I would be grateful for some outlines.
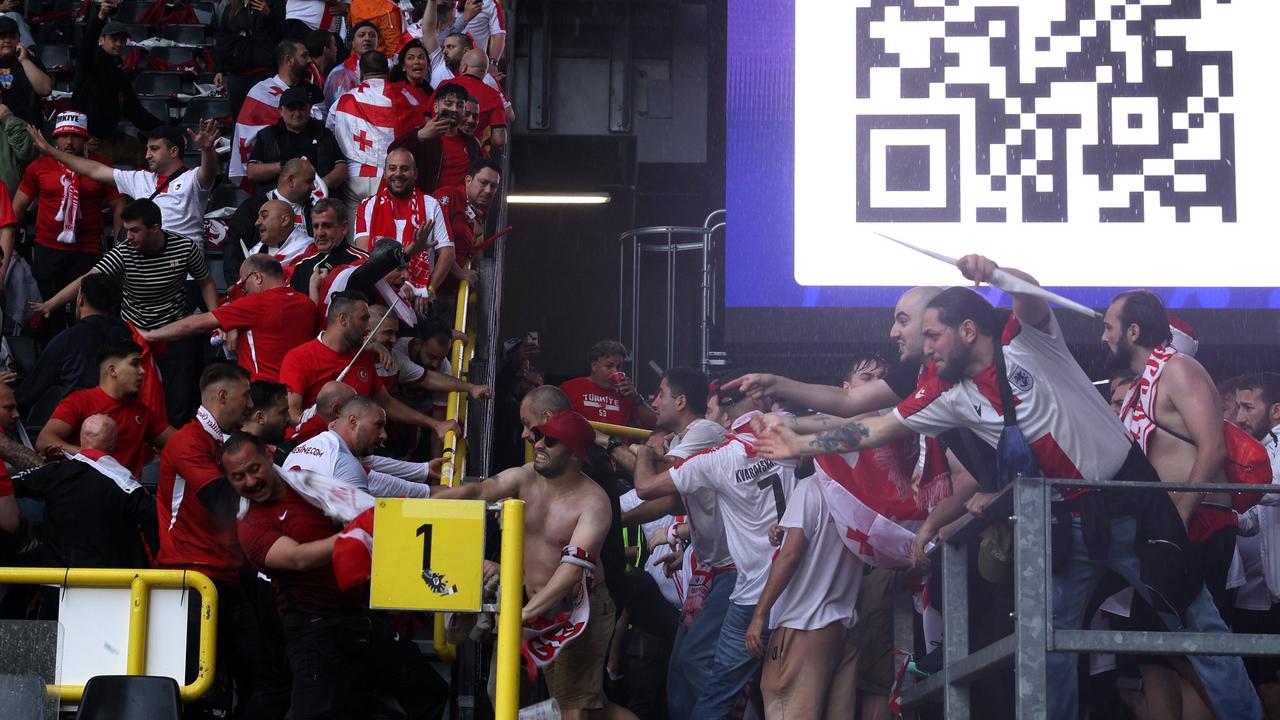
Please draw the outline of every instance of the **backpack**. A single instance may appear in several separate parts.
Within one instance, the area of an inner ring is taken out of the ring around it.
[[[1224,420],[1224,439],[1225,451],[1224,471],[1228,482],[1234,484],[1268,485],[1272,483],[1272,472],[1270,458],[1264,446],[1244,430],[1233,423]],[[1237,492],[1233,494],[1232,505],[1237,513],[1244,513],[1258,503],[1263,497],[1263,493]],[[1195,447],[1193,440],[1164,426],[1152,419],[1157,428]]]

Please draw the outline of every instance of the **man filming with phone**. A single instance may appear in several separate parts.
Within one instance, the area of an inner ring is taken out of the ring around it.
[[[396,139],[390,149],[407,149],[414,157],[417,169],[415,184],[418,189],[429,194],[440,188],[461,185],[474,161],[485,157],[480,144],[473,136],[461,133],[459,129],[463,113],[464,104],[471,96],[461,85],[450,82],[436,88],[432,115],[423,126]]]

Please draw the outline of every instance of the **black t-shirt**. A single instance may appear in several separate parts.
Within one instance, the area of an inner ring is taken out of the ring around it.
[[[322,177],[331,171],[337,162],[345,162],[334,136],[319,120],[311,118],[303,132],[293,133],[286,129],[282,120],[260,131],[255,139],[249,162],[271,163],[280,162],[295,158],[305,158],[310,161],[317,175]],[[265,191],[275,187],[275,182],[259,184],[258,191]]]
[[[988,492],[995,489],[995,449],[976,436],[971,429],[963,428],[956,428],[941,433],[939,438],[943,445],[954,453],[960,462]],[[894,393],[901,399],[907,398],[916,390],[921,369],[919,365],[898,363],[890,367],[884,379]]]
[[[32,124],[39,126],[43,121],[42,115],[43,101],[33,90],[16,53],[7,60],[0,60],[0,99],[14,114]],[[30,59],[34,65],[44,71],[43,65],[34,56]]]

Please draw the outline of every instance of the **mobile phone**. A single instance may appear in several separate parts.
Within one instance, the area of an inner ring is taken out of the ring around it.
[[[438,117],[455,123],[458,119],[458,113],[454,110],[445,108],[440,110],[437,114]]]

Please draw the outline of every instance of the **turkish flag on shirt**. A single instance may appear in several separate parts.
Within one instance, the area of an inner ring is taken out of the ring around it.
[[[158,417],[167,418],[167,405],[163,385],[163,381],[157,365],[155,352],[149,344],[138,332],[136,327],[132,323],[128,323],[133,341],[139,345],[142,350],[141,358],[144,375],[138,398],[139,402],[151,409]]]
[[[341,96],[334,105],[327,121],[340,149],[349,162],[366,167],[363,173],[359,167],[352,170],[354,176],[380,177],[389,147],[396,137],[417,127],[414,123],[420,121],[422,114],[420,103],[412,94],[382,79],[367,79]]]

